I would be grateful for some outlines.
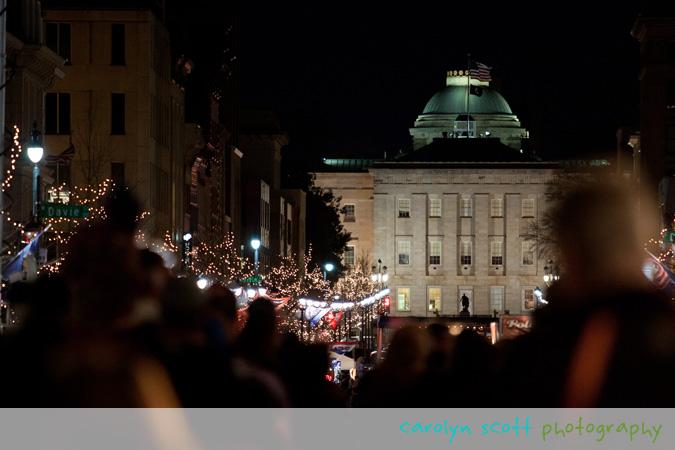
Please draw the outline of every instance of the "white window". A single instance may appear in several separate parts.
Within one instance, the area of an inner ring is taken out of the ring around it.
[[[463,217],[472,217],[472,200],[469,198],[462,198],[460,201],[460,216]]]
[[[534,216],[534,199],[523,199],[522,202],[522,217],[527,218],[533,218]]]
[[[428,309],[431,311],[441,311],[441,287],[428,287]]]
[[[490,295],[491,303],[491,311],[503,311],[503,293],[504,287],[491,287]]]
[[[353,246],[347,245],[345,248],[343,260],[345,265],[354,265],[355,261],[355,247]]]
[[[503,264],[503,242],[491,242],[491,265],[495,266],[499,266]]]
[[[522,310],[533,310],[535,301],[534,292],[534,288],[530,287],[522,288]]]
[[[400,311],[410,311],[410,288],[398,288],[397,293],[397,309]]]
[[[403,218],[411,217],[410,216],[410,200],[408,199],[399,199],[398,202],[398,217]]]
[[[491,216],[494,217],[503,217],[503,199],[500,198],[496,198],[491,200]]]
[[[436,241],[434,242],[430,242],[429,247],[429,265],[441,265],[441,242]]]
[[[441,199],[430,199],[429,202],[429,216],[432,217],[441,217],[441,208],[442,208],[441,204]]]
[[[527,266],[534,266],[534,247],[533,243],[529,241],[522,242],[522,265]]]
[[[343,208],[344,218],[344,222],[355,222],[355,205],[353,204],[346,204]]]
[[[409,241],[398,241],[398,265],[410,265],[410,253],[411,247]]]
[[[460,248],[460,261],[461,265],[471,265],[472,257],[472,243],[469,241],[462,241]]]

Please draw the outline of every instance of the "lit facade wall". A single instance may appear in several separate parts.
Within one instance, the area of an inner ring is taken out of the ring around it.
[[[141,203],[142,210],[151,212],[144,228],[151,235],[162,239],[168,230],[177,240],[182,234],[184,212],[183,203],[185,185],[183,163],[185,146],[184,129],[184,91],[171,80],[169,38],[168,31],[150,11],[96,10],[46,10],[44,20],[44,34],[57,37],[56,50],[68,48],[68,63],[63,67],[66,77],[55,84],[48,93],[69,95],[69,121],[61,117],[60,102],[55,123],[62,127],[45,135],[45,147],[50,154],[58,154],[72,143],[75,148],[75,156],[71,168],[71,182],[79,186],[97,184],[108,178],[114,178],[125,183]],[[69,35],[69,47],[60,39]],[[71,130],[64,129],[68,121]]]
[[[517,313],[528,310],[533,289],[542,284],[545,262],[537,259],[536,253],[527,253],[530,247],[525,235],[528,223],[541,217],[547,207],[545,199],[546,184],[553,175],[552,170],[539,168],[511,168],[505,163],[499,168],[375,168],[371,170],[374,180],[374,214],[373,227],[375,258],[382,259],[390,275],[389,286],[392,290],[392,316],[411,316],[458,315],[461,310],[460,299],[464,293],[471,299],[470,312],[474,315],[492,315],[495,311]]]

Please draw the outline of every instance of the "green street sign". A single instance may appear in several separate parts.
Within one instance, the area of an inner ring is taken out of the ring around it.
[[[664,233],[664,243],[668,243],[672,244],[675,243],[675,231],[668,231]]]
[[[260,276],[249,276],[244,279],[244,282],[250,284],[258,284],[262,283],[262,277]]]
[[[56,203],[40,203],[40,218],[67,218],[72,219],[87,218],[89,215],[89,205],[68,205]]]

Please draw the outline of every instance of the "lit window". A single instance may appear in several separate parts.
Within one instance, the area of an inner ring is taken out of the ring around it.
[[[499,311],[503,310],[503,287],[491,287],[491,297],[490,295],[491,303],[491,311]]]
[[[441,288],[437,287],[428,288],[428,309],[431,311],[441,311]]]
[[[408,199],[399,199],[398,202],[398,217],[405,218],[410,217],[410,200]]]
[[[500,199],[492,199],[491,202],[491,216],[494,217],[503,217],[503,199],[499,198]]]
[[[345,265],[354,265],[355,261],[355,247],[353,246],[347,245],[345,248],[343,260]]]
[[[429,216],[432,217],[441,217],[441,199],[430,199],[429,202]]]
[[[410,265],[410,241],[399,241],[398,244],[398,261],[399,265]]]
[[[522,202],[522,217],[529,218],[534,217],[534,199],[523,199]]]
[[[344,218],[344,222],[355,222],[355,205],[353,204],[346,204],[343,208]]]
[[[398,288],[397,305],[397,309],[400,311],[410,311],[410,288]]]
[[[430,242],[429,247],[429,265],[441,265],[441,242]]]
[[[497,266],[503,264],[503,242],[491,242],[491,264]]]
[[[463,217],[471,217],[472,215],[472,200],[470,199],[466,199],[462,198],[460,201],[460,216]]]
[[[522,291],[522,310],[530,310],[534,308],[534,288],[524,288]]]
[[[534,258],[533,243],[528,241],[522,242],[522,264],[525,266],[534,266]]]
[[[461,243],[460,263],[463,265],[471,265],[472,249],[472,243],[468,241],[466,241]]]

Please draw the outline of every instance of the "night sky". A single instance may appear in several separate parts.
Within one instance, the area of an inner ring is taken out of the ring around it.
[[[292,141],[291,150],[324,156],[356,154],[367,156],[389,154],[411,146],[408,130],[433,94],[444,87],[446,70],[466,68],[467,53],[480,62],[492,66],[495,84],[531,135],[531,144],[543,158],[587,155],[616,149],[616,129],[622,125],[639,125],[638,92],[639,42],[629,34],[640,9],[640,0],[617,0],[603,9],[593,1],[539,2],[410,2],[403,5],[391,2],[302,2],[240,2],[239,27],[240,101],[242,108],[261,108],[277,110]]]

